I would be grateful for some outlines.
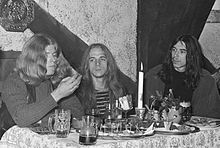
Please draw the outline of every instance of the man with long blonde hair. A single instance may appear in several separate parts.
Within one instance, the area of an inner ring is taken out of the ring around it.
[[[35,34],[24,44],[21,55],[17,59],[15,71],[7,77],[3,85],[2,99],[6,105],[8,110],[14,121],[18,126],[29,126],[40,121],[41,121],[42,125],[47,125],[47,116],[53,109],[58,108],[71,109],[73,116],[79,117],[83,115],[83,111],[81,109],[81,105],[79,101],[73,93],[78,87],[81,81],[81,76],[76,74],[72,76],[68,76],[62,79],[54,90],[50,79],[53,77],[58,66],[58,58],[60,55],[61,51],[56,41],[51,37],[45,34]]]
[[[95,43],[90,45],[83,55],[81,66],[82,82],[79,89],[77,91],[78,96],[81,102],[84,107],[85,113],[89,114],[94,108],[99,110],[99,114],[102,115],[105,113],[106,108],[110,103],[111,109],[114,109],[116,100],[125,95],[129,94],[133,96],[133,100],[135,101],[136,84],[132,83],[128,84],[125,80],[121,79],[121,73],[117,65],[113,56],[109,50],[106,46],[100,43]]]

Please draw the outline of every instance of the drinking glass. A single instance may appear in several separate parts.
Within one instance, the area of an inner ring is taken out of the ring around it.
[[[48,125],[49,133],[51,134],[55,134],[54,123],[55,125],[55,114],[51,114],[48,119]]]
[[[172,123],[172,121],[164,121],[164,126],[166,130],[170,130]]]
[[[183,123],[189,121],[191,119],[192,113],[192,108],[190,107],[181,107],[183,108],[182,111],[183,109],[182,114],[182,121]]]
[[[70,123],[71,115],[70,110],[60,109],[56,109],[55,112],[55,114],[49,118],[48,122],[48,126],[50,130],[50,131],[55,133],[57,138],[66,138],[68,136],[70,129]]]
[[[121,110],[123,111],[125,115],[125,119],[129,118],[127,116],[128,111],[129,111],[134,107],[130,108],[127,110]]]
[[[119,100],[121,108],[125,115],[126,120],[127,118],[127,112],[133,108],[132,101],[132,96],[131,95],[127,95],[123,97],[118,98],[120,99]]]
[[[96,144],[98,134],[98,130],[97,125],[95,122],[95,118],[96,117],[87,115],[82,117],[82,123],[83,125],[80,131],[79,138],[79,143],[83,145],[91,145]]]
[[[135,110],[136,116],[143,120],[144,118],[145,112],[145,108],[135,108]]]

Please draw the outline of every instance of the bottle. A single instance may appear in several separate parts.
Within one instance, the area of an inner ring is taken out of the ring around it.
[[[105,118],[106,119],[111,120],[111,107],[110,102],[107,106],[106,104]]]
[[[105,132],[108,132],[106,133],[111,132],[111,124],[112,124],[111,120],[112,122],[111,118],[112,120],[111,115],[111,107],[110,102],[107,106],[106,104],[106,110],[104,116],[104,123],[106,130],[105,128]]]
[[[169,92],[168,97],[170,100],[174,100],[173,90],[171,89],[169,89]]]
[[[95,117],[96,116],[94,107],[91,111],[91,115]]]
[[[94,118],[94,122],[97,128],[99,128],[102,122],[101,117],[100,119],[99,113],[97,108],[92,108],[91,112],[91,116],[95,117]]]

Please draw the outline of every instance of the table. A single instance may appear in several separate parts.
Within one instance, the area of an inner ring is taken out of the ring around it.
[[[186,135],[160,135],[156,134],[152,136],[137,139],[127,140],[104,140],[98,139],[96,145],[88,146],[79,145],[78,140],[78,133],[74,132],[69,134],[68,138],[56,138],[55,135],[41,135],[36,133],[32,131],[28,128],[21,128],[16,125],[7,130],[0,141],[10,143],[18,146],[16,148],[78,148],[82,147],[95,148],[134,148],[132,147],[139,148],[162,148],[166,147],[173,148],[190,148],[201,147],[210,148],[214,147],[216,148],[220,148],[220,127],[203,130],[199,132]]]

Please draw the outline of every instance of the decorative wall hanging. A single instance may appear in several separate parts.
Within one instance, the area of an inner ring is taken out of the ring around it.
[[[20,32],[24,31],[27,27],[34,19],[34,2],[31,0],[0,0],[0,25],[7,31]]]

